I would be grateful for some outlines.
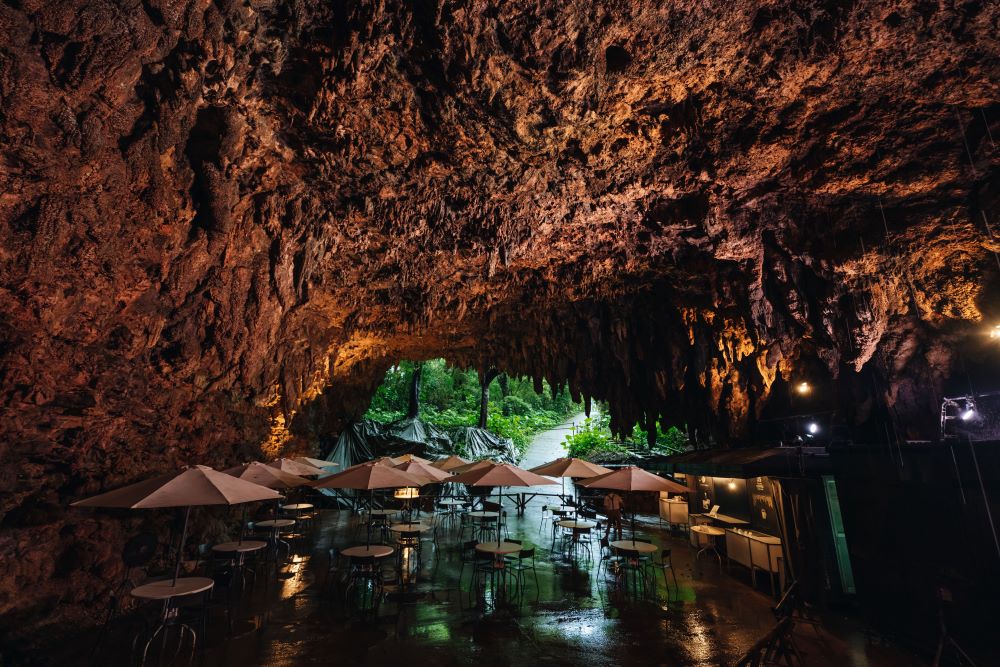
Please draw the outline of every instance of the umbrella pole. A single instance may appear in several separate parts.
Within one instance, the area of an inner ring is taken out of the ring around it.
[[[630,501],[632,505],[633,509],[632,514],[632,534],[633,548],[636,540],[636,514],[634,498],[634,494],[630,493]]]
[[[244,534],[244,530],[246,525],[247,505],[248,504],[244,503],[243,504],[240,527],[239,530],[239,544],[242,545]]]
[[[178,546],[175,569],[172,586],[176,586],[180,571],[182,554],[186,538],[188,523],[191,509],[191,505],[186,508],[181,538]]]
[[[372,523],[372,519],[373,515],[372,512],[374,507],[373,504],[373,490],[369,489],[369,516],[367,524],[366,539],[366,549],[370,547],[371,539]]]
[[[503,496],[503,486],[500,486],[499,505],[497,528],[498,542],[498,546],[500,545],[502,540],[501,536],[503,515],[503,508],[502,504]]]

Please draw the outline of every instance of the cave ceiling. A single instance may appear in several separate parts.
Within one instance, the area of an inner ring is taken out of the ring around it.
[[[986,224],[996,222],[1000,7],[988,2],[368,2],[8,0],[0,5],[0,396],[5,407],[3,458],[8,477],[16,453],[19,480],[127,468],[151,448],[169,462],[225,459],[331,433],[362,410],[385,369],[399,359],[443,356],[463,366],[497,366],[610,402],[617,427],[655,419],[692,425],[722,444],[744,437],[778,385],[806,369],[861,406],[850,417],[859,422],[879,404],[917,432],[954,369],[956,347],[977,336],[996,313],[987,298],[999,266]]]

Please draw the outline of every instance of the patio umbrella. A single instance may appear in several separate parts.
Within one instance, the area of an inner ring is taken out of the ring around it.
[[[300,476],[285,472],[278,468],[258,462],[253,462],[225,470],[225,473],[246,481],[252,482],[271,489],[288,489],[308,485],[309,481]],[[244,506],[241,518],[239,543],[242,544],[243,534],[243,528],[246,524],[246,506]],[[273,513],[277,516],[277,505]]]
[[[622,490],[630,493],[638,491],[656,492],[663,491],[678,493],[688,493],[688,488],[678,483],[648,472],[636,466],[630,466],[577,482],[582,487],[612,490]],[[632,521],[632,538],[635,542],[635,511],[633,502]]]
[[[425,483],[423,479],[402,470],[373,461],[355,466],[338,473],[310,483],[313,488],[325,488],[369,490],[370,502],[374,489],[382,489],[406,487],[420,487]],[[369,520],[366,544],[370,544],[371,523],[369,514]]]
[[[477,461],[454,467],[449,471],[455,474],[462,474],[469,471],[481,469],[490,466],[497,465],[497,463],[488,459]]]
[[[456,455],[451,455],[446,458],[435,461],[429,464],[436,468],[447,471],[451,471],[460,466],[466,465],[470,462]]]
[[[477,468],[458,475],[449,480],[451,482],[477,486],[500,487],[499,499],[502,513],[502,506],[503,488],[513,486],[519,487],[552,485],[555,481],[509,464],[490,463],[486,466]],[[500,532],[498,528],[498,545],[501,541]]]
[[[295,457],[293,460],[298,463],[314,467],[323,470],[334,467],[338,467],[340,465],[334,462],[308,457]]]
[[[294,475],[305,476],[316,476],[326,473],[323,469],[314,466],[301,463],[292,459],[284,458],[280,458],[265,464]]]
[[[435,483],[447,481],[451,481],[453,474],[434,467],[415,458],[406,462],[398,464],[395,469],[402,470],[425,480],[425,483]]]
[[[565,494],[565,478],[588,478],[613,472],[612,470],[579,458],[563,457],[530,469],[530,471],[540,475],[544,475],[561,478],[563,496]]]
[[[404,463],[412,461],[415,461],[426,464],[432,463],[427,459],[422,458],[408,453],[394,458],[399,463]]]
[[[230,505],[276,499],[280,497],[276,491],[251,482],[236,478],[208,467],[199,465],[177,472],[165,474],[112,491],[72,503],[74,507],[91,507],[146,509],[176,507],[186,507],[182,534],[178,549],[173,581],[174,586],[178,578],[191,508],[204,505]]]
[[[228,469],[223,472],[243,480],[273,489],[288,489],[308,485],[309,481],[300,476],[285,472],[278,468],[258,462],[253,462]]]

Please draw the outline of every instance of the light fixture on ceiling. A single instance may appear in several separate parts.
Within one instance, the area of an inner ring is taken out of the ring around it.
[[[807,424],[806,429],[809,435],[815,435],[819,433],[820,429],[819,424],[815,422],[811,422]]]
[[[972,421],[977,415],[975,403],[970,399],[966,399],[964,406],[959,414],[960,419],[963,421]]]
[[[419,489],[412,487],[403,487],[395,490],[394,494],[394,498],[407,500],[414,499],[419,497]]]
[[[811,393],[812,389],[811,385],[805,381],[801,381],[796,387],[796,392],[801,395],[807,395]]]
[[[1000,324],[996,324],[990,329],[989,333],[989,337],[995,340],[1000,338]]]

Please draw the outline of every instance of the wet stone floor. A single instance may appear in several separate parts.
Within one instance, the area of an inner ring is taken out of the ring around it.
[[[472,566],[462,567],[459,536],[442,525],[435,542],[425,536],[420,562],[411,564],[412,580],[401,588],[393,556],[385,560],[385,597],[375,611],[362,612],[357,589],[346,595],[336,572],[328,575],[329,550],[365,543],[365,530],[348,510],[324,510],[313,529],[292,542],[291,556],[277,571],[261,569],[259,580],[241,599],[229,634],[222,609],[214,610],[193,663],[234,667],[348,664],[383,665],[731,665],[775,624],[766,577],[758,577],[758,590],[751,587],[749,574],[735,566],[729,572],[713,559],[697,561],[687,536],[660,525],[655,517],[640,517],[637,538],[670,548],[679,586],[667,589],[658,571],[655,588],[642,601],[620,595],[613,575],[597,574],[599,546],[595,543],[592,557],[567,558],[551,541],[551,520],[542,517],[542,506],[556,498],[538,497],[530,503],[524,516],[516,516],[511,501],[507,499],[510,536],[536,548],[537,584],[529,571],[522,594],[508,602],[471,586]],[[891,647],[870,642],[869,636],[849,618],[828,618],[821,629],[807,624],[796,629],[796,643],[808,665],[912,665],[921,663]],[[126,618],[109,636],[96,661],[100,664],[130,664],[129,625]],[[560,455],[544,437],[537,441],[522,465],[528,467]],[[155,646],[146,664],[169,664],[168,658],[161,661]],[[172,636],[163,655],[173,657]],[[187,664],[186,650],[173,664]],[[549,437],[557,444],[563,434],[550,432]],[[559,492],[558,486],[537,491]]]

